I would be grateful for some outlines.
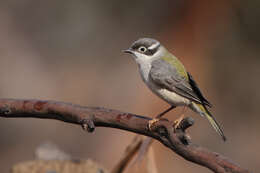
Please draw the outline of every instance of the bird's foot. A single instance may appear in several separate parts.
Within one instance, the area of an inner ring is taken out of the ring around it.
[[[160,121],[160,118],[155,118],[153,119],[148,121],[148,128],[151,132],[152,127],[156,122]]]
[[[174,121],[173,125],[174,129],[177,129],[179,126],[181,122],[184,118],[184,114],[182,114],[179,118]]]

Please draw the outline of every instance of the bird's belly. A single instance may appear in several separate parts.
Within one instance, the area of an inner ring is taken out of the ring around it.
[[[186,99],[186,98],[179,95],[166,89],[156,89],[158,90],[153,90],[154,93],[167,102],[172,105],[177,106],[182,106],[189,105],[191,103],[190,100]]]

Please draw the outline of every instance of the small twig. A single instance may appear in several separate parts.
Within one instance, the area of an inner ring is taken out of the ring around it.
[[[143,136],[137,135],[133,140],[130,145],[128,145],[125,151],[125,152],[118,163],[115,166],[110,173],[122,173],[128,165],[133,158],[136,153],[140,147],[142,143],[143,140],[142,137]]]
[[[183,142],[182,137],[186,136],[185,129],[173,131],[172,123],[167,120],[161,120],[155,123],[152,130],[148,130],[148,122],[151,118],[109,109],[94,107],[86,107],[65,103],[52,101],[32,100],[4,99],[0,99],[0,116],[8,118],[27,117],[36,118],[55,119],[70,123],[82,125],[85,128],[93,131],[95,127],[109,127],[121,129],[129,131],[151,137],[157,140],[185,159],[194,163],[204,166],[217,173],[249,173],[249,171],[240,167],[229,159],[217,153],[208,150],[197,145],[195,145],[190,142]]]
[[[91,133],[92,132],[95,130],[95,126],[93,120],[90,118],[85,118],[87,119],[82,119],[84,120],[80,121],[81,127],[82,125],[83,130],[86,130]]]

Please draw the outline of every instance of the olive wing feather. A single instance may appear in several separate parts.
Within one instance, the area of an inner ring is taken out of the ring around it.
[[[203,97],[195,82],[191,76],[187,79],[186,77],[179,74],[176,68],[165,61],[161,59],[158,60],[153,60],[152,65],[149,75],[150,79],[156,84],[161,87],[167,89],[196,103],[203,104],[210,106],[212,105]],[[192,82],[190,83],[189,78],[191,78]]]

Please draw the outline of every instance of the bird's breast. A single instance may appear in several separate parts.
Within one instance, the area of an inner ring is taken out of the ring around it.
[[[149,79],[149,74],[151,67],[151,63],[149,62],[143,61],[142,63],[138,63],[139,69],[140,74],[142,79],[145,83],[147,83]]]

